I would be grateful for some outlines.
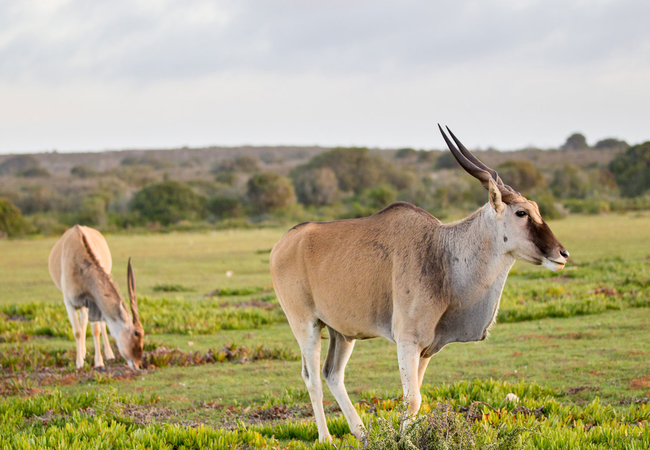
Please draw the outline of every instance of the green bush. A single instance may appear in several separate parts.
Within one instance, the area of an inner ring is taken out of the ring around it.
[[[435,168],[440,170],[441,169],[454,169],[461,168],[451,152],[443,152],[437,159],[435,164]]]
[[[33,156],[29,155],[17,155],[4,160],[0,165],[0,175],[16,175],[27,170],[32,169],[38,168],[40,165],[39,161]]]
[[[625,150],[630,147],[628,143],[623,140],[619,140],[615,138],[607,138],[597,142],[594,146],[595,149],[618,149]]]
[[[47,169],[40,167],[36,167],[34,168],[30,168],[19,172],[19,175],[26,178],[48,178],[51,176],[49,171]]]
[[[601,200],[587,199],[568,199],[563,202],[564,207],[568,209],[571,213],[594,214],[601,214],[608,213],[612,210],[609,202]]]
[[[242,202],[237,197],[228,195],[216,195],[207,202],[206,207],[210,214],[219,219],[232,218],[242,217],[244,212]]]
[[[311,159],[308,164],[297,167],[292,174],[295,177],[301,171],[317,168],[330,168],[335,174],[338,181],[338,186],[341,191],[346,192],[354,191],[355,193],[359,194],[364,190],[379,183],[382,178],[382,172],[389,163],[377,155],[370,155],[367,148],[338,148],[320,154]]]
[[[496,169],[500,176],[506,184],[512,186],[515,190],[520,191],[524,194],[538,188],[546,187],[546,183],[543,176],[530,161],[512,160],[501,164]]]
[[[158,222],[164,226],[184,220],[197,220],[202,218],[204,213],[205,198],[197,194],[187,185],[179,182],[170,180],[148,186],[137,192],[131,203],[131,210],[139,214],[143,222]]]
[[[12,237],[26,234],[31,231],[31,227],[28,221],[23,217],[21,212],[9,199],[0,197],[0,238],[3,235]]]
[[[241,156],[234,159],[227,159],[223,160],[213,169],[213,173],[230,172],[256,173],[261,170],[261,163],[258,157],[248,156]]]
[[[107,223],[107,213],[108,201],[106,197],[99,195],[94,195],[84,199],[80,211],[78,222],[80,224],[90,226],[105,226]]]
[[[319,206],[331,204],[336,198],[338,191],[338,181],[334,172],[330,168],[324,167],[322,168],[316,168],[300,172],[295,176],[294,181],[295,190],[299,201],[303,204]]]
[[[417,151],[411,148],[400,148],[395,154],[395,158],[398,159],[405,159],[414,158],[418,155]]]
[[[376,187],[367,190],[363,193],[363,197],[370,206],[380,209],[385,207],[392,203],[396,200],[397,196],[397,191],[389,185],[383,184]]]
[[[556,198],[585,198],[589,189],[589,180],[587,174],[583,172],[580,168],[572,164],[565,164],[564,166],[554,171],[551,189]]]
[[[562,150],[580,150],[589,148],[584,135],[580,133],[574,133],[573,135],[569,136],[564,144],[559,148]]]
[[[250,200],[257,212],[265,213],[283,208],[295,201],[295,195],[293,186],[288,178],[273,172],[267,172],[255,175],[249,179],[247,186],[247,194]]]
[[[70,174],[75,177],[86,179],[84,178],[91,178],[96,176],[99,174],[95,170],[91,169],[84,165],[76,165],[70,170]]]
[[[546,192],[541,194],[534,197],[534,199],[539,207],[540,213],[544,219],[549,220],[555,220],[560,219],[565,217],[566,215],[558,206],[554,197],[550,193]]]
[[[618,154],[611,162],[609,167],[613,174],[623,196],[632,197],[641,195],[650,189],[650,141],[631,147],[625,152]]]

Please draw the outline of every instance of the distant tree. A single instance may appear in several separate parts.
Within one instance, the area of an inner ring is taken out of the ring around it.
[[[580,133],[575,133],[568,137],[565,143],[559,148],[562,150],[580,150],[589,148],[584,135]]]
[[[244,212],[242,203],[239,198],[229,195],[218,194],[211,198],[209,200],[206,206],[207,210],[215,217],[219,219],[241,217]]]
[[[628,143],[623,140],[619,140],[614,138],[607,138],[597,142],[594,146],[595,149],[619,149],[624,150],[630,147]]]
[[[392,203],[396,200],[397,196],[397,191],[391,186],[386,184],[382,184],[378,186],[367,190],[363,194],[363,195],[370,205],[374,207],[379,209],[384,207]]]
[[[91,178],[96,176],[97,174],[96,170],[91,169],[84,165],[76,165],[70,170],[70,174],[73,176],[80,178]]]
[[[153,184],[142,189],[136,193],[131,202],[131,210],[138,213],[144,221],[157,222],[163,225],[168,225],[183,220],[196,220],[202,218],[204,211],[205,198],[199,195],[187,185],[179,182],[170,180],[159,183]]]
[[[34,157],[30,155],[17,155],[9,158],[0,163],[0,175],[16,175],[28,170],[38,168],[40,165],[39,161]]]
[[[401,148],[396,152],[395,157],[397,159],[407,159],[416,157],[418,153],[417,151],[411,148]]]
[[[511,160],[499,165],[496,169],[503,181],[518,191],[525,193],[529,192],[534,189],[541,187],[545,187],[546,185],[543,175],[539,172],[531,162],[519,160]]]
[[[50,173],[47,169],[40,167],[36,167],[19,171],[19,175],[26,178],[50,178]]]
[[[116,169],[111,172],[113,174],[130,186],[142,188],[159,181],[159,177],[154,172],[152,167],[147,165],[139,166],[138,165],[132,166],[127,165]]]
[[[383,175],[381,179],[382,183],[391,185],[400,191],[413,189],[419,185],[419,181],[417,176],[410,168],[397,165],[390,165],[385,167]]]
[[[260,158],[264,163],[269,164],[280,163],[284,162],[284,157],[280,154],[275,153],[277,152],[266,152],[262,154],[261,153]]]
[[[95,226],[105,226],[107,222],[107,217],[108,201],[106,197],[101,195],[93,195],[84,199],[81,206],[78,221],[80,225]]]
[[[559,208],[552,194],[547,191],[549,190],[543,190],[539,195],[535,195],[533,199],[537,204],[541,215],[544,219],[549,220],[554,220],[561,219],[565,217],[566,213]]]
[[[580,168],[572,164],[565,164],[564,166],[554,171],[551,187],[554,196],[558,198],[584,198],[588,192],[589,186],[589,180],[587,174],[583,172]]]
[[[230,186],[234,185],[237,181],[239,175],[235,172],[229,171],[224,171],[222,172],[218,172],[215,178],[215,181]]]
[[[441,169],[455,169],[460,167],[458,163],[451,152],[443,152],[437,159],[435,164],[435,168],[440,170]]]
[[[268,212],[283,208],[295,201],[295,192],[290,180],[282,175],[272,172],[265,172],[252,176],[249,180],[247,186],[247,193],[248,197],[258,212]]]
[[[30,231],[30,224],[22,215],[21,211],[8,199],[0,196],[0,237],[7,236],[11,237],[25,234]]]
[[[157,170],[168,168],[175,166],[175,164],[168,160],[160,158],[150,154],[146,154],[142,156],[134,156],[134,155],[123,158],[120,164],[123,166],[141,166],[139,165],[149,166]]]
[[[317,155],[306,164],[299,166],[292,171],[292,176],[295,180],[298,173],[302,171],[317,168],[330,168],[337,177],[339,189],[344,192],[352,192],[359,194],[366,189],[385,181],[386,175],[392,164],[378,155],[371,155],[368,149],[363,147],[354,147],[352,148],[337,148]]]
[[[299,201],[306,205],[312,205],[319,206],[331,204],[335,200],[338,190],[338,181],[334,172],[329,167],[323,167],[306,170],[298,173],[294,179],[294,183],[295,191]]]
[[[258,173],[261,169],[261,162],[258,157],[244,155],[246,156],[241,156],[234,159],[227,159],[223,160],[213,169],[213,173],[228,172]]]
[[[618,154],[611,162],[609,167],[613,174],[623,196],[630,197],[640,196],[650,189],[650,141],[647,142],[630,147],[626,152]]]
[[[68,203],[65,198],[56,191],[45,187],[41,185],[26,187],[23,191],[24,195],[14,201],[24,214],[28,215],[36,213],[52,211],[59,211],[67,209]]]
[[[418,159],[417,157],[418,162],[426,163],[429,162],[433,162],[437,159],[440,152],[431,150],[427,151],[428,150],[420,150],[418,153]]]

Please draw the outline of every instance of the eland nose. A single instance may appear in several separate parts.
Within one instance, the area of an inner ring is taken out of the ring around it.
[[[568,251],[565,249],[563,249],[559,251],[560,255],[566,259],[568,259],[570,255]]]

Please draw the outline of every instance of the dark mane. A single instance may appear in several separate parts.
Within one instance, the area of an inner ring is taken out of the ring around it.
[[[297,229],[308,224],[317,224],[321,225],[332,224],[345,221],[358,220],[362,220],[383,215],[394,211],[403,210],[410,210],[419,214],[430,220],[432,219],[438,222],[440,221],[427,211],[410,203],[402,201],[398,201],[391,204],[374,214],[365,217],[348,219],[342,219],[330,221],[309,221],[300,223],[291,228],[289,231]]]
[[[416,212],[423,213],[430,215],[427,211],[412,204],[407,202],[402,201],[398,201],[391,204],[385,207],[381,210],[373,215],[378,216],[376,215],[381,215],[391,211],[404,208],[404,209],[408,209],[412,210]]]

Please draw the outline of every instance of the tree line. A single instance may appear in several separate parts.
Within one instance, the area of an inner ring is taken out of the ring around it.
[[[67,179],[58,179],[27,154],[5,159],[0,165],[0,180],[27,180],[19,190],[12,190],[0,183],[0,236],[16,236],[28,234],[56,234],[77,222],[109,231],[124,229],[156,229],[276,225],[305,220],[326,220],[366,216],[397,200],[407,201],[426,209],[440,218],[462,214],[485,203],[487,197],[482,187],[461,170],[449,152],[434,152],[406,148],[384,154],[360,147],[356,148],[336,148],[323,152],[300,164],[289,167],[276,164],[276,159],[265,162],[254,156],[243,156],[222,160],[212,168],[208,176],[172,179],[166,171],[171,167],[163,160],[147,157],[125,157],[118,168],[103,172],[79,165],[72,168]],[[506,160],[495,167],[504,181],[539,204],[542,214],[551,219],[561,218],[568,213],[605,213],[610,211],[650,208],[650,142],[632,146],[616,139],[606,139],[589,148],[583,135],[573,134],[558,152],[599,151],[605,148],[616,148],[615,156],[606,164],[581,165],[568,162],[543,168],[528,160]],[[155,177],[155,173],[162,173],[162,180]]]

